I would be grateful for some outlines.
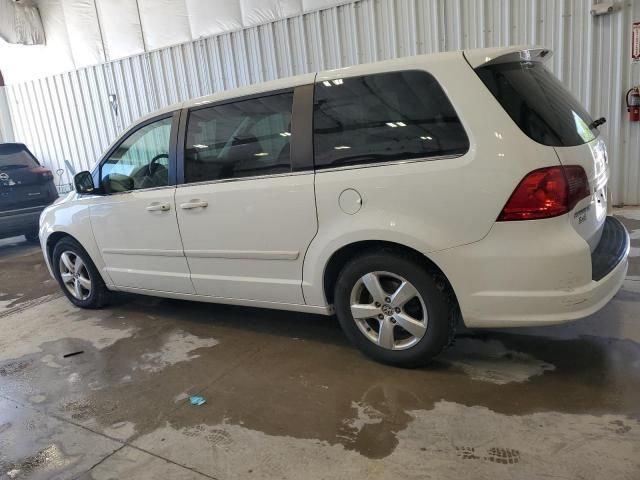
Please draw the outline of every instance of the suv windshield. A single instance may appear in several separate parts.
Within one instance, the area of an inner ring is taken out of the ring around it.
[[[513,120],[525,134],[535,141],[548,146],[575,146],[589,142],[598,136],[598,129],[589,127],[593,120],[580,104],[564,87],[558,79],[539,62],[526,62],[522,61],[486,65],[475,69],[476,73]]]
[[[3,169],[32,168],[40,166],[35,159],[24,145],[20,144],[0,144],[0,169]]]

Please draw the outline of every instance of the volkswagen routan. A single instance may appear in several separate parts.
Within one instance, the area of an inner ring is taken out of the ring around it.
[[[81,308],[106,306],[112,291],[123,291],[171,298],[336,315],[348,339],[370,357],[388,364],[407,366],[423,365],[449,344],[459,323],[473,328],[553,325],[587,316],[604,306],[619,289],[626,275],[629,238],[624,226],[610,214],[609,158],[598,128],[605,119],[594,119],[544,65],[552,52],[543,48],[510,47],[423,55],[309,74],[218,93],[172,106],[142,119],[116,140],[92,171],[77,174],[74,191],[45,210],[40,221],[40,241],[48,267],[70,301]]]

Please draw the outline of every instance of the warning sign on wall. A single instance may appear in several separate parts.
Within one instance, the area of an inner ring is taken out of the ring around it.
[[[632,30],[632,61],[636,62],[640,62],[640,21],[633,23]]]

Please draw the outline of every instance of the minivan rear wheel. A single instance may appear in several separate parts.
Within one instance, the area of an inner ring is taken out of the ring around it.
[[[337,317],[346,335],[352,343],[364,353],[377,361],[395,366],[412,367],[424,365],[445,348],[453,337],[455,302],[448,286],[439,273],[426,268],[415,258],[402,252],[382,249],[364,254],[353,259],[343,267],[335,286],[334,299]]]
[[[61,288],[69,300],[78,307],[85,308],[99,308],[107,304],[110,298],[110,293],[90,257],[81,245],[71,238],[63,238],[54,247],[52,258],[52,269]]]

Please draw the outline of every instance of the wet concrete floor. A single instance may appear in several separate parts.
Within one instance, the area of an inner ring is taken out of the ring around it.
[[[347,344],[335,319],[304,314],[128,296],[119,297],[112,306],[95,312],[73,308],[49,277],[38,248],[16,238],[0,242],[0,478],[56,478],[103,479],[130,478],[226,479],[263,478],[397,478],[640,479],[640,209],[616,212],[632,234],[632,263],[625,285],[609,305],[592,317],[564,326],[510,330],[460,331],[453,346],[427,369],[403,370],[372,363]],[[204,405],[192,407],[187,398],[195,393],[207,399]]]

